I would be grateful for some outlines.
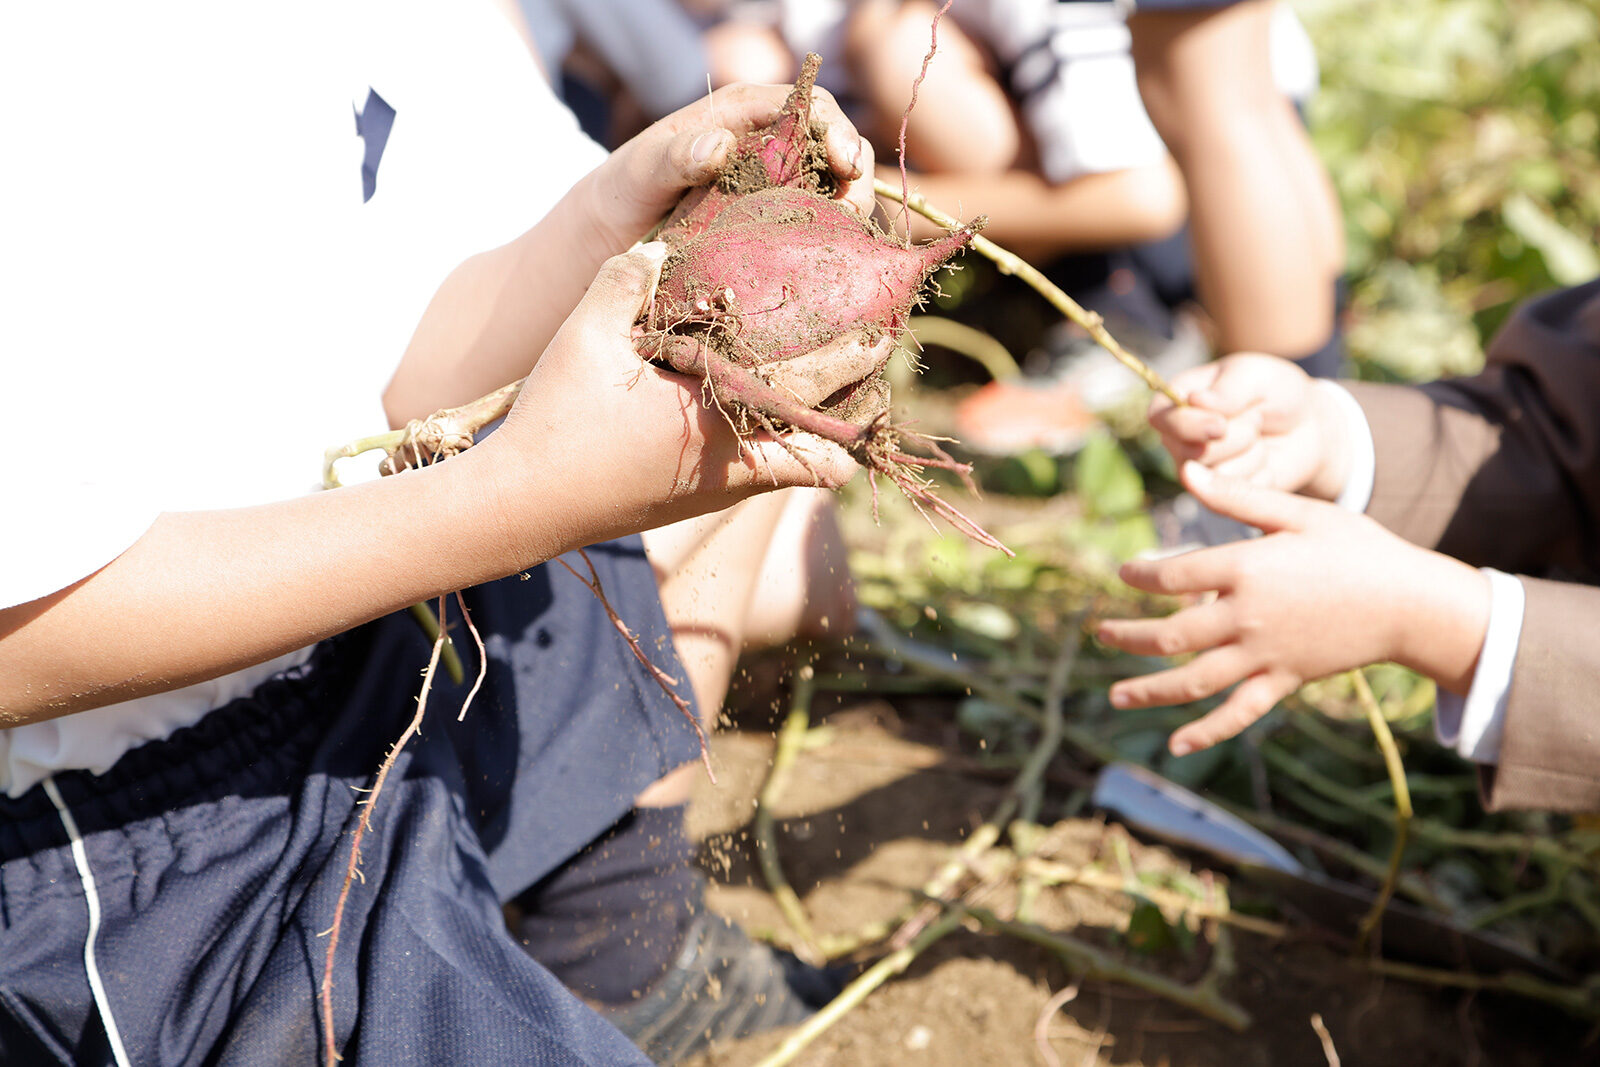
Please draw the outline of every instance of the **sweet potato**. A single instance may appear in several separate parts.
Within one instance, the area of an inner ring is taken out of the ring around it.
[[[932,440],[888,424],[888,388],[880,369],[811,409],[770,384],[762,368],[817,349],[850,332],[899,337],[927,279],[967,245],[982,223],[981,218],[935,241],[910,247],[900,244],[837,198],[825,161],[821,128],[811,118],[811,92],[819,60],[811,55],[778,117],[768,127],[747,133],[735,143],[723,173],[714,184],[689,192],[658,233],[672,247],[640,343],[640,353],[705,380],[707,401],[722,408],[738,432],[800,430],[840,444],[873,473],[888,476],[920,506],[937,512],[982,542],[1000,547],[986,532],[938,498],[920,472],[930,465],[968,474]],[[911,455],[901,449],[901,439],[916,443],[927,455]]]

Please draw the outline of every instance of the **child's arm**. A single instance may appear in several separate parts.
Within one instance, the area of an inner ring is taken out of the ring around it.
[[[789,441],[807,455],[804,463],[770,437],[744,450],[721,415],[701,404],[700,384],[642,363],[632,347],[632,325],[652,292],[665,248],[657,243],[609,261],[549,346],[501,430],[450,462],[345,489],[252,508],[162,515],[134,545],[105,567],[66,589],[0,612],[0,729],[195,683],[281,654],[424,599],[517,572],[569,549],[721,508],[759,491],[785,485],[840,484],[855,466],[837,447],[797,436]],[[789,382],[812,405],[846,382]],[[853,341],[840,346],[858,348],[867,365],[881,355]]]
[[[731,86],[665,118],[626,143],[575,185],[543,219],[516,240],[465,261],[445,280],[429,306],[384,397],[392,425],[471,401],[527,374],[602,262],[638,241],[671,210],[686,189],[709,181],[718,173],[737,134],[770,122],[790,90],[785,86]],[[827,125],[828,164],[842,184],[841,196],[865,216],[872,213],[873,152],[825,90],[816,90],[812,114]]]
[[[1331,505],[1217,476],[1192,462],[1182,469],[1185,485],[1210,509],[1265,529],[1266,536],[1153,561],[1130,562],[1121,569],[1124,581],[1146,591],[1177,595],[1216,593],[1215,597],[1162,619],[1105,621],[1099,629],[1100,640],[1126,651],[1149,655],[1198,654],[1188,663],[1156,674],[1118,682],[1110,692],[1115,707],[1128,708],[1190,702],[1238,686],[1216,710],[1173,733],[1170,749],[1179,755],[1205,748],[1240,732],[1307,681],[1374,662],[1395,661],[1428,675],[1449,691],[1467,692],[1490,619],[1490,591],[1483,573],[1443,555],[1409,545],[1366,518]]]
[[[1329,497],[1348,492],[1353,452],[1365,437],[1368,484],[1355,505],[1406,540],[1474,562],[1519,571],[1558,569],[1591,582],[1600,572],[1600,544],[1593,536],[1600,508],[1600,282],[1539,298],[1522,308],[1492,342],[1483,374],[1414,388],[1353,383],[1311,385],[1292,369],[1249,356],[1231,357],[1178,381],[1196,405],[1176,410],[1162,400],[1152,408],[1152,420],[1174,454],[1271,486]],[[1495,574],[1491,623],[1467,702],[1440,699],[1441,738],[1471,758],[1496,765],[1485,777],[1485,801],[1490,807],[1590,810],[1600,805],[1600,741],[1590,722],[1594,681],[1600,678],[1600,590],[1577,584]],[[1360,410],[1350,418],[1352,395]]]

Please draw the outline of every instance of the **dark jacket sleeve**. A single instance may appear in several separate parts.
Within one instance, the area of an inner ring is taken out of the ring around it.
[[[1481,785],[1485,805],[1491,810],[1522,809],[1600,812],[1600,588],[1575,583],[1523,578],[1527,604],[1506,710],[1498,765],[1484,770]]]
[[[1521,309],[1490,344],[1485,371],[1476,376],[1411,387],[1351,383],[1350,388],[1366,412],[1374,437],[1377,461],[1370,515],[1407,539],[1472,563],[1520,573],[1557,573],[1592,578],[1600,574],[1600,281],[1540,298]]]
[[[1600,812],[1600,588],[1527,575],[1553,575],[1593,582],[1600,576],[1600,281],[1538,299],[1521,309],[1492,342],[1481,375],[1415,387],[1352,384],[1372,428],[1377,460],[1370,515],[1408,540],[1466,560],[1523,575],[1526,605],[1504,725],[1499,764],[1484,774],[1484,800],[1491,809],[1529,808]]]

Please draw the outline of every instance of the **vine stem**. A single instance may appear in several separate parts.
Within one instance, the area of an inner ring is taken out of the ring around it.
[[[1042,714],[1038,720],[1041,728],[1040,737],[993,815],[964,842],[960,850],[941,867],[922,889],[926,902],[894,935],[890,944],[901,949],[934,919],[942,905],[950,901],[961,878],[978,858],[994,846],[1019,809],[1032,809],[1034,796],[1041,785],[1045,771],[1067,735],[1064,707],[1072,673],[1081,645],[1080,614],[1069,628],[1069,637],[1052,665]]]
[[[1514,971],[1496,975],[1485,975],[1463,970],[1447,970],[1375,958],[1367,961],[1367,967],[1374,972],[1416,983],[1475,991],[1497,992],[1544,1002],[1581,1019],[1600,1020],[1600,997],[1594,984],[1590,982],[1575,986],[1548,982]]]
[[[1166,381],[1139,358],[1126,350],[1106,329],[1101,315],[1084,308],[1024,259],[979,234],[972,238],[970,248],[994,262],[1001,272],[1014,276],[1030,286],[1055,308],[1086,331],[1121,363],[1141,379],[1149,388],[1161,394],[1178,406],[1185,406],[1186,402]],[[959,220],[928,204],[920,194],[905,194],[888,183],[874,178],[875,192],[947,229],[959,229],[962,225]]]
[[[1006,346],[990,334],[954,320],[939,316],[918,314],[909,316],[907,333],[901,337],[900,345],[914,358],[917,346],[934,345],[967,357],[980,364],[991,377],[997,380],[1018,379],[1022,374],[1020,366]]]
[[[817,966],[824,958],[802,902],[784,874],[777,851],[773,809],[787,784],[790,772],[804,745],[810,722],[809,713],[815,687],[813,666],[805,663],[796,670],[789,714],[780,729],[769,775],[758,797],[753,829],[759,865],[770,892],[797,939],[790,949],[805,962]]]
[[[949,910],[937,921],[923,929],[912,943],[885,956],[849,984],[836,998],[813,1015],[801,1026],[790,1034],[779,1047],[758,1063],[755,1067],[780,1067],[790,1062],[813,1041],[889,979],[903,972],[924,950],[956,929],[964,917],[962,910]]]
[[[1542,858],[1590,872],[1600,869],[1600,863],[1589,854],[1563,845],[1552,836],[1513,831],[1502,832],[1462,830],[1435,820],[1414,816],[1410,824],[1410,836],[1445,848],[1470,850],[1488,853],[1509,853]],[[1389,823],[1395,822],[1395,812],[1380,802],[1366,797],[1361,791],[1343,785],[1296,759],[1280,747],[1263,744],[1262,754],[1268,763],[1291,779],[1305,785],[1309,790],[1362,817]]]
[[[1118,961],[1102,950],[1085,942],[1035,925],[1002,919],[990,910],[955,903],[951,913],[970,915],[986,928],[1024,940],[1054,952],[1072,969],[1089,978],[1120,983],[1145,991],[1210,1018],[1237,1032],[1248,1029],[1252,1019],[1244,1009],[1216,993],[1214,985],[1204,980],[1193,986],[1186,986],[1144,969]]]
[[[1395,816],[1395,837],[1385,876],[1377,897],[1359,925],[1355,948],[1356,954],[1364,954],[1372,935],[1379,925],[1397,884],[1413,811],[1405,770],[1393,734],[1362,670],[1358,668],[1349,672],[1357,699],[1366,714],[1384,761],[1394,794]]]

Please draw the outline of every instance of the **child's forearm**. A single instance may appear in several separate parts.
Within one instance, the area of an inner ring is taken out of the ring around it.
[[[855,468],[841,448],[818,441],[739,438],[721,415],[703,408],[697,382],[640,363],[630,333],[665,251],[657,244],[608,261],[548,348],[500,430],[484,443],[444,463],[355,487],[248,509],[164,515],[121,557],[68,589],[0,613],[0,728],[179,687],[266,660],[428,597],[508,575],[566,550],[727,507],[755,492],[792,484],[842,485]],[[860,363],[874,367],[888,342],[838,341]],[[809,407],[845,383],[822,377],[799,396]]]
[[[526,375],[581,297],[603,261],[623,248],[611,248],[569,201],[582,196],[582,182],[541,221],[511,243],[467,259],[448,276],[430,302],[385,393],[384,403],[391,425],[397,427],[441,409],[464,404]]]
[[[550,503],[548,520],[539,530],[514,521],[488,465],[469,452],[452,463],[348,489],[253,508],[163,515],[137,543],[98,572],[51,596],[0,612],[0,729],[200,682],[277,656],[439,593],[505,575],[582,541],[576,508],[562,500],[560,484],[525,486]]]

